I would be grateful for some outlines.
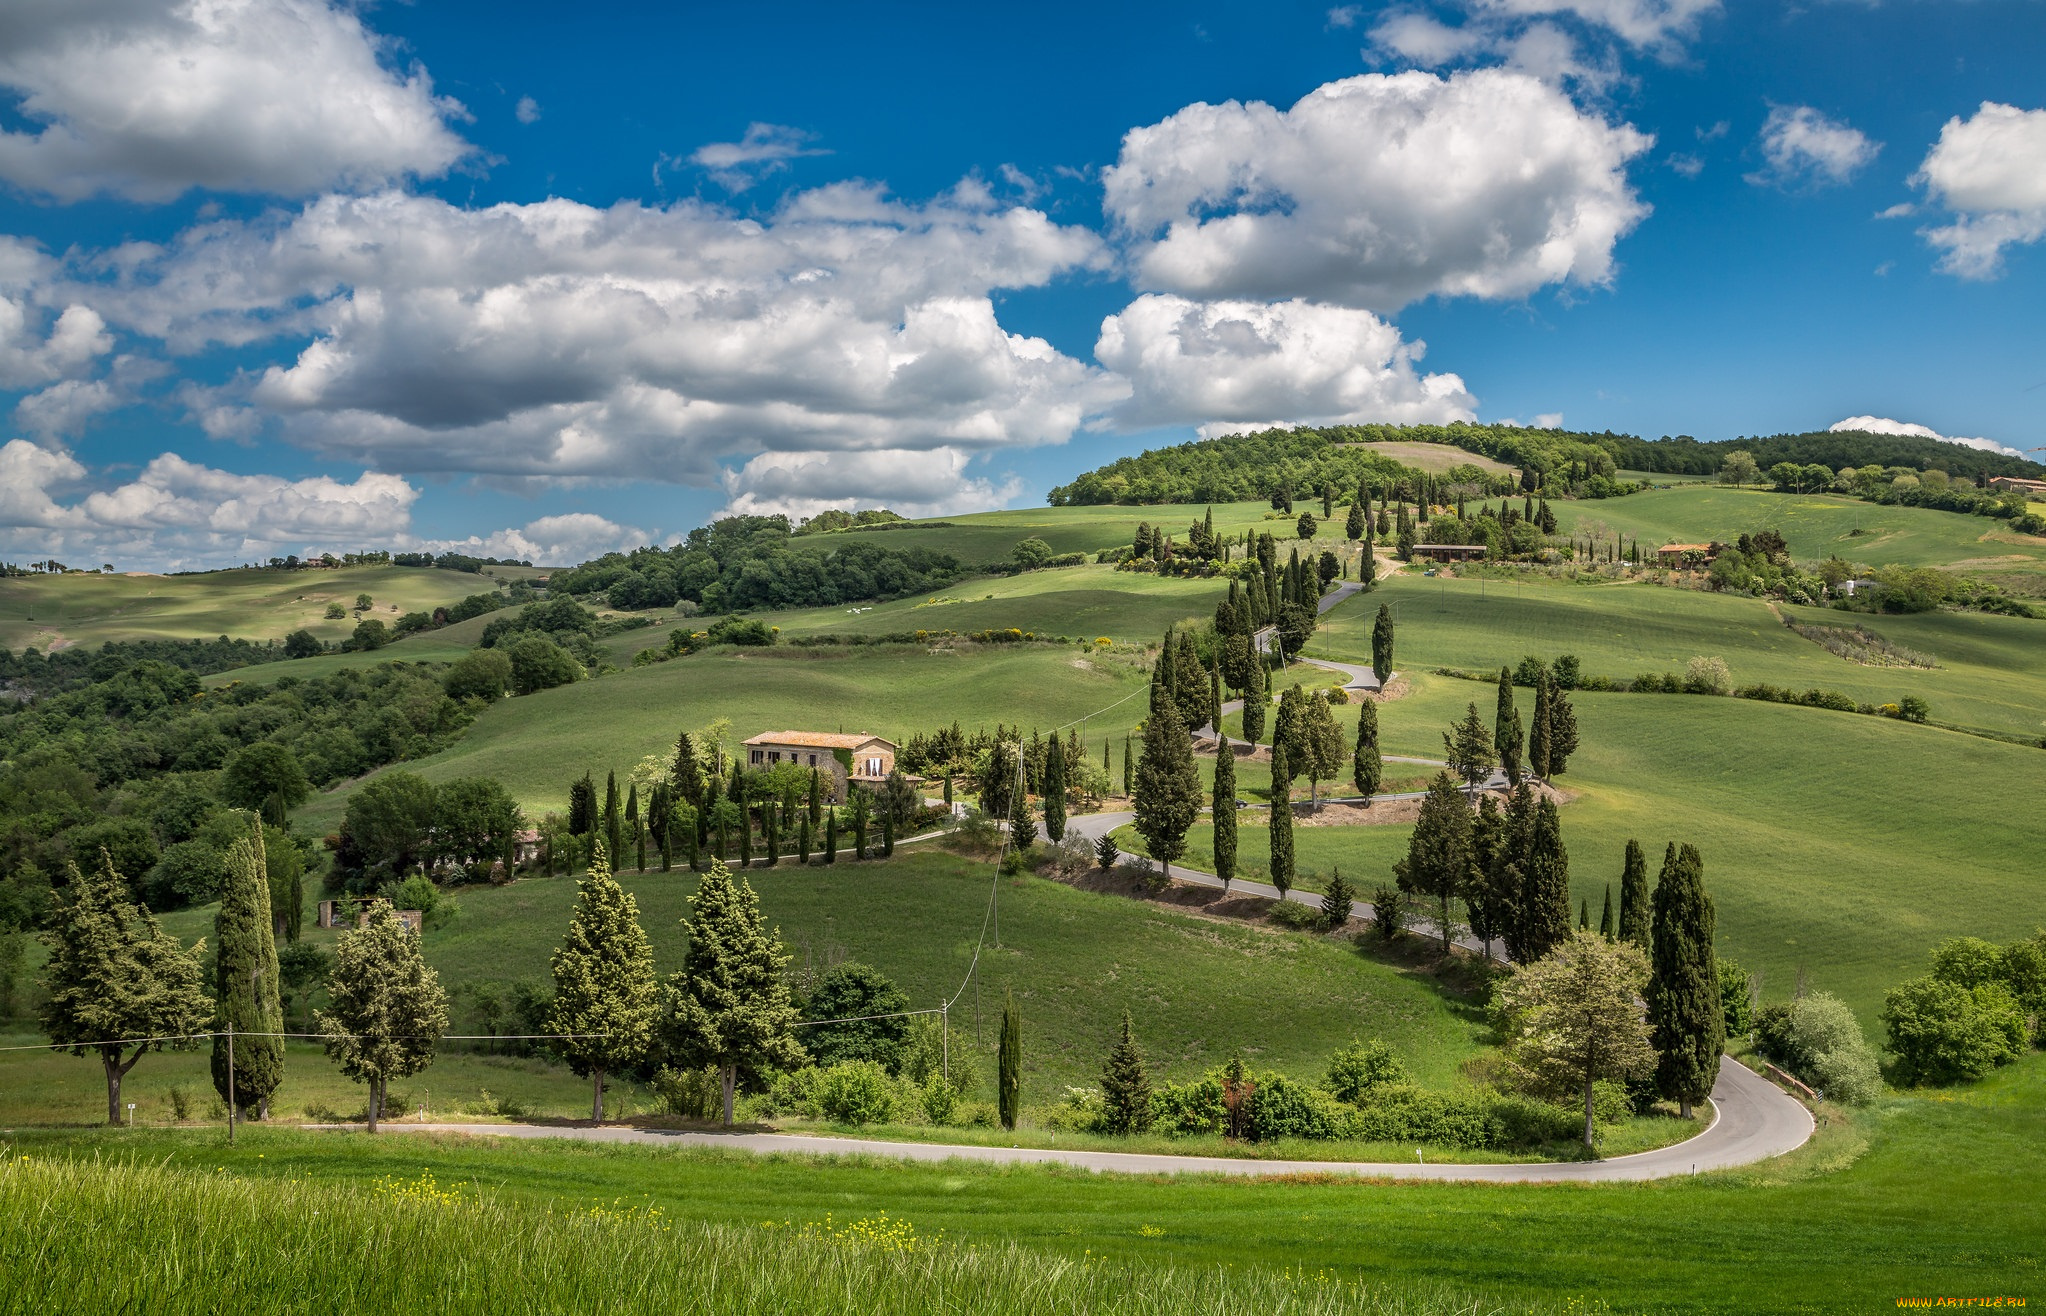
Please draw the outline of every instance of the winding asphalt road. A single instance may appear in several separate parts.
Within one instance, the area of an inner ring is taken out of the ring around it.
[[[385,1122],[384,1131],[543,1139],[551,1138],[678,1147],[715,1147],[764,1154],[857,1155],[927,1162],[961,1161],[1068,1165],[1093,1171],[1144,1174],[1200,1173],[1256,1177],[1303,1174],[1334,1174],[1387,1179],[1513,1183],[1634,1182],[1743,1166],[1792,1151],[1810,1138],[1815,1126],[1809,1111],[1769,1082],[1728,1057],[1723,1059],[1712,1096],[1716,1117],[1704,1132],[1675,1146],[1606,1160],[1554,1163],[1490,1164],[1371,1163],[1298,1160],[1268,1160],[889,1141],[782,1134],[669,1131],[618,1125],[564,1126]],[[361,1126],[327,1125],[321,1128],[353,1129]]]

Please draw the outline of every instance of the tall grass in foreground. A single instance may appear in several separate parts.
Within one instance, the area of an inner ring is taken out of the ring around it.
[[[656,1209],[620,1203],[578,1212],[503,1202],[468,1186],[384,1178],[362,1186],[242,1178],[122,1161],[13,1157],[0,1164],[0,1265],[7,1311],[294,1312],[374,1311],[439,1312],[880,1313],[884,1316],[965,1313],[1213,1314],[1255,1312],[1268,1316],[1478,1316],[1503,1309],[1443,1291],[1369,1289],[1335,1277],[1062,1259],[1007,1245],[971,1247],[920,1237],[910,1223],[886,1218],[734,1227],[670,1222]]]

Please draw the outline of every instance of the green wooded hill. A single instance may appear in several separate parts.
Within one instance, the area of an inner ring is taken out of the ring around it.
[[[1837,471],[1844,466],[1897,466],[1918,469],[1937,468],[1957,476],[2010,476],[2035,479],[2046,478],[2046,465],[2020,457],[1919,436],[1831,430],[1705,441],[1686,436],[1649,440],[1627,435],[1601,435],[1598,440],[1624,468],[1646,472],[1706,475],[1717,473],[1729,452],[1746,450],[1763,470],[1779,462],[1825,465]]]

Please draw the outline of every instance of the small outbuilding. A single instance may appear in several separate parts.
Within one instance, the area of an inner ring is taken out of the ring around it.
[[[1717,546],[1709,543],[1699,544],[1666,544],[1656,550],[1659,565],[1666,567],[1690,567],[1708,562],[1716,555]]]

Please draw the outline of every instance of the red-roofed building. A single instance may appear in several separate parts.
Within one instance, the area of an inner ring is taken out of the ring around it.
[[[819,733],[792,730],[762,733],[745,741],[748,768],[762,770],[785,764],[818,769],[831,778],[833,799],[844,799],[850,782],[877,787],[894,769],[897,746],[883,738],[865,734]]]

